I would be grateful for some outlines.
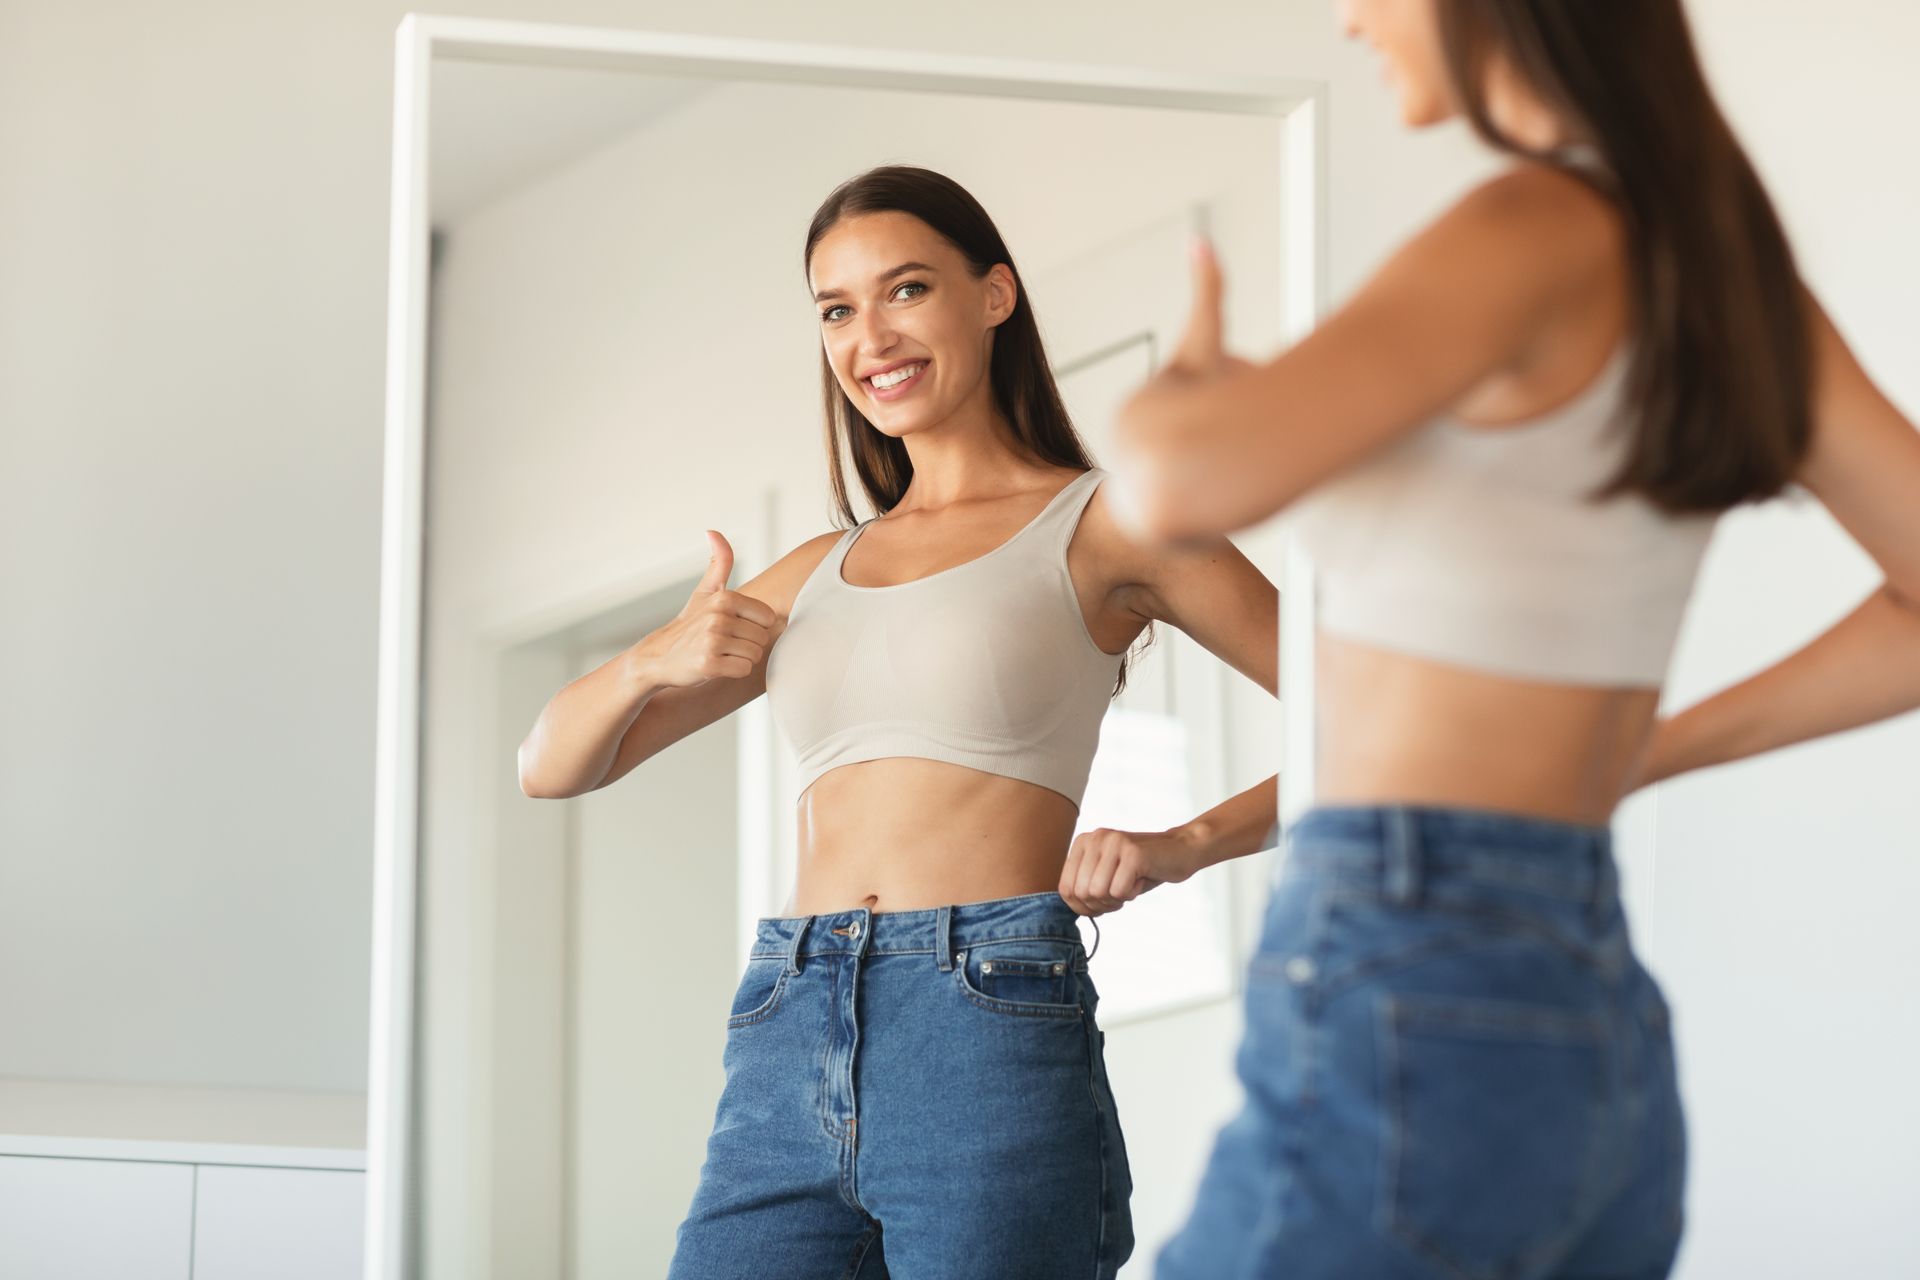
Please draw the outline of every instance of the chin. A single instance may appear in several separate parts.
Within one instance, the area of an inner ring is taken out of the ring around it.
[[[1403,98],[1401,105],[1401,116],[1404,124],[1409,128],[1420,129],[1443,123],[1452,118],[1454,113],[1445,103],[1430,96],[1414,99]]]

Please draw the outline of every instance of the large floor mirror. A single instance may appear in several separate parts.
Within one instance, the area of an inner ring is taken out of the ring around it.
[[[1204,223],[1231,272],[1227,324],[1242,349],[1269,350],[1311,325],[1321,293],[1322,99],[1310,83],[1199,80],[1112,69],[417,17],[400,30],[395,146],[368,1275],[373,1280],[663,1275],[719,1095],[725,1015],[756,917],[783,911],[793,866],[793,765],[762,700],[676,744],[606,791],[563,802],[528,800],[516,785],[514,749],[551,692],[673,615],[706,565],[705,527],[724,531],[737,551],[736,584],[832,523],[819,403],[819,338],[800,260],[808,216],[833,185],[877,163],[920,164],[955,177],[986,205],[1018,259],[1071,414],[1098,461],[1113,405],[1163,359],[1188,309],[1186,234]],[[1183,1215],[1212,1132],[1237,1099],[1231,1073],[1239,971],[1272,869],[1273,851],[1222,865],[1102,918],[1094,961],[1113,1087],[1134,1155],[1135,1276]],[[1264,526],[1234,540],[1283,590],[1281,701],[1177,633],[1161,626],[1105,720],[1081,817],[1083,826],[1167,827],[1280,770],[1285,814],[1306,792],[1305,634],[1307,585],[1282,527]]]

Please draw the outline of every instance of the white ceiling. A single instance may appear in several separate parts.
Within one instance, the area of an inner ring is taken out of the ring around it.
[[[431,71],[430,206],[433,227],[443,230],[515,190],[674,109],[713,86],[713,81],[659,77],[626,72],[552,68],[438,60]]]

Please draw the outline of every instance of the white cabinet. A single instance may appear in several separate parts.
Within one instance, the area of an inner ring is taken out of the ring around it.
[[[193,1280],[360,1280],[362,1265],[365,1175],[348,1171],[245,1167],[202,1166],[199,1170],[194,1222]]]
[[[6,1135],[0,1137],[0,1280],[360,1280],[362,1269],[365,1182],[363,1154],[357,1150]]]
[[[0,1155],[0,1275],[11,1280],[191,1280],[194,1167],[189,1165]]]

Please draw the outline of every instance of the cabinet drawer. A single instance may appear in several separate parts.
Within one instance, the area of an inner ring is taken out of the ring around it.
[[[192,1165],[45,1157],[0,1156],[0,1276],[37,1280],[189,1280],[194,1188]]]

